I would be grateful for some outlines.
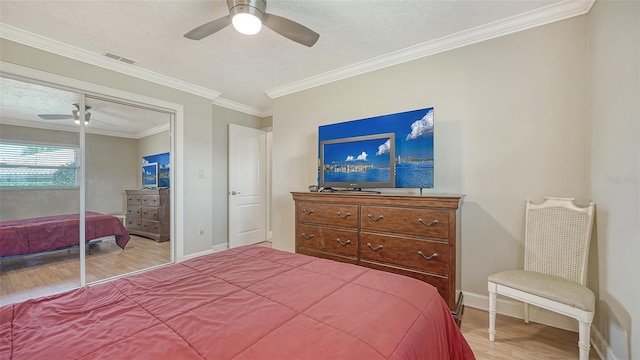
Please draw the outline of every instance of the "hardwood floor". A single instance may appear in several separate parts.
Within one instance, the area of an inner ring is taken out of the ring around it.
[[[44,254],[8,259],[0,260],[0,303],[5,304],[68,290],[79,287],[80,281],[79,248],[59,251]],[[170,241],[160,243],[146,238],[132,235],[124,251],[118,247],[113,240],[101,242],[94,247],[93,255],[89,255],[87,247],[86,266],[86,279],[88,283],[140,270],[149,267],[168,263],[170,259]]]
[[[473,350],[477,360],[538,360],[543,359],[556,360],[579,359],[578,340],[578,333],[534,323],[525,324],[523,320],[501,315],[496,316],[496,337],[495,342],[490,342],[488,338],[488,312],[482,310],[466,307],[463,314],[461,330]],[[593,347],[590,352],[590,359],[597,360],[598,356]]]

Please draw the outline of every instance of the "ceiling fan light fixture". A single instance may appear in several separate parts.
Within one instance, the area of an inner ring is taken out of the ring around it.
[[[244,34],[252,35],[258,33],[261,29],[263,25],[282,36],[307,47],[312,47],[318,40],[320,35],[312,30],[296,22],[283,17],[272,14],[266,12],[266,0],[227,0],[227,4],[229,9],[229,15],[223,16],[199,26],[183,35],[185,38],[193,40],[200,40],[215,33],[232,24],[237,31]]]
[[[78,125],[80,125],[80,120],[78,119],[74,119],[74,123]],[[88,119],[87,121],[86,119],[84,122],[84,125],[88,125],[89,123]]]
[[[262,21],[256,16],[252,14],[248,13],[239,13],[234,15],[232,19],[232,23],[235,29],[239,32],[246,35],[253,35],[258,33],[261,29],[262,25]]]
[[[256,34],[261,30],[263,18],[266,10],[266,4],[265,0],[227,0],[232,24],[237,31],[243,34],[250,35]]]

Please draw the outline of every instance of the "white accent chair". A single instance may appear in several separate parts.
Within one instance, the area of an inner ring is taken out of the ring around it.
[[[590,328],[594,317],[595,305],[595,297],[592,291],[586,287],[587,259],[595,209],[595,203],[590,203],[588,207],[577,207],[573,202],[574,198],[560,198],[546,197],[545,202],[539,205],[532,204],[530,200],[526,201],[524,270],[508,270],[491,275],[488,279],[489,303],[489,341],[495,341],[495,323],[497,295],[502,295],[524,302],[524,322],[529,323],[528,303],[532,305],[574,318],[579,321],[579,340],[580,360],[589,359],[590,343]]]

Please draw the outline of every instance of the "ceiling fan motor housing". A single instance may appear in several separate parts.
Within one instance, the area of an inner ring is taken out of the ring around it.
[[[229,10],[231,17],[237,14],[242,13],[246,13],[251,14],[255,16],[262,21],[263,17],[266,12],[266,0],[227,0]]]
[[[78,121],[80,117],[79,115],[79,111],[80,105],[76,103],[72,104],[77,108],[72,111],[74,121],[75,120]],[[85,105],[85,111],[84,115],[85,119],[85,122],[89,122],[91,115],[91,113],[87,110],[91,109],[91,106],[89,105]]]

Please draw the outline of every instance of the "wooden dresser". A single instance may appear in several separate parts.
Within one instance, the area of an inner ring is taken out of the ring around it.
[[[160,242],[169,240],[170,236],[170,202],[169,189],[159,189],[125,190],[127,201],[126,227],[129,233],[150,238]]]
[[[296,252],[313,256],[336,260],[409,276],[429,283],[436,287],[457,320],[462,308],[462,294],[459,290],[460,284],[460,213],[461,196],[433,196],[383,195],[352,193],[334,193],[292,192],[296,205]]]

